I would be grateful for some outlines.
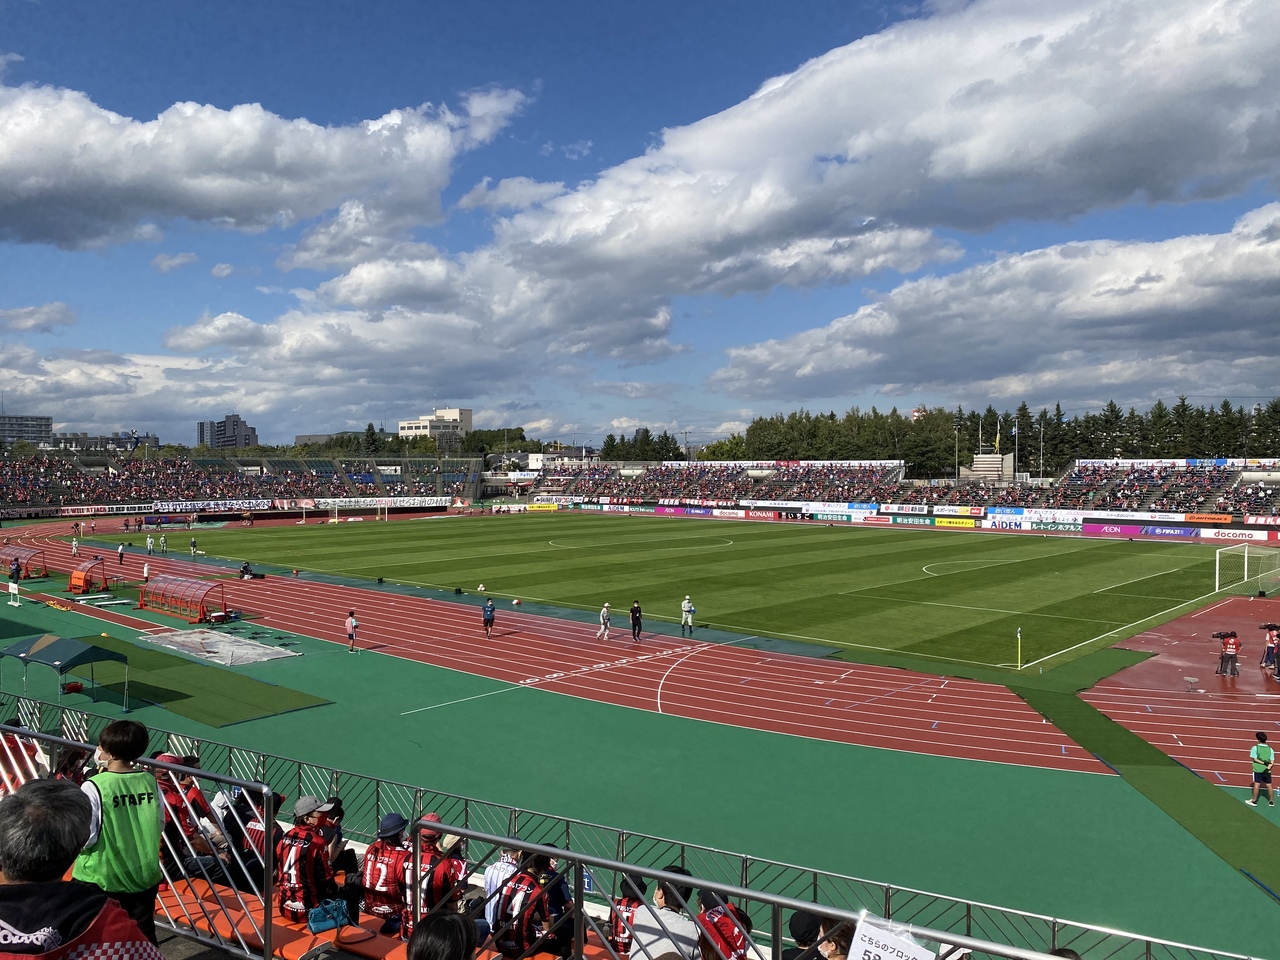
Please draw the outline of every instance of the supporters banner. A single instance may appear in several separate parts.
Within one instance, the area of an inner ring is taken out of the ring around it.
[[[361,498],[315,498],[316,507],[323,509],[370,509],[386,507],[393,508],[415,508],[448,507],[451,503],[451,498],[447,496],[435,496],[431,497],[383,497]]]
[[[1253,516],[1251,515],[1244,518],[1245,524],[1250,525],[1280,526],[1280,516]]]
[[[227,500],[156,501],[147,509],[157,513],[188,513],[205,511],[212,512],[227,512],[262,511],[271,509],[273,504],[272,499],[231,499]]]
[[[934,526],[936,518],[927,516],[920,516],[908,515],[904,516],[896,515],[891,518],[893,524],[924,526]]]
[[[284,510],[315,509],[316,503],[314,498],[297,498],[293,499],[276,499],[271,502],[275,509]]]
[[[1232,522],[1233,516],[1229,514],[1202,514],[1194,513],[1184,515],[1185,522],[1198,523],[1224,524]]]
[[[937,505],[932,508],[932,512],[936,516],[981,517],[985,515],[986,509],[984,506],[961,506]]]
[[[928,514],[929,509],[927,505],[917,504],[881,504],[878,510],[882,513],[891,514]]]
[[[933,522],[936,527],[959,528],[966,528],[973,529],[977,523],[977,519],[965,517],[936,517]]]

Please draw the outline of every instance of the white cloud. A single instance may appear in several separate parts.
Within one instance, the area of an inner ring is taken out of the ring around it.
[[[562,151],[566,157],[571,160],[577,160],[582,159],[590,155],[593,145],[593,141],[589,139],[584,139],[563,146]]]
[[[221,262],[216,264],[211,268],[210,272],[213,277],[221,279],[230,276],[234,271],[233,265],[229,263]]]
[[[463,210],[480,208],[494,211],[505,208],[512,209],[523,209],[565,193],[564,183],[541,183],[525,177],[506,178],[491,188],[491,178],[486,177],[459,200],[458,205]]]
[[[0,309],[0,329],[15,333],[49,333],[60,327],[69,326],[76,322],[76,314],[66,303],[56,301],[38,306],[7,309]]]
[[[269,326],[257,323],[237,313],[230,312],[204,318],[192,325],[172,328],[165,336],[165,345],[170,349],[183,352],[206,354],[212,349],[247,347],[257,349],[277,340],[277,332]]]
[[[882,271],[909,273],[959,256],[958,243],[937,231],[983,229],[1012,218],[1055,219],[1123,203],[1226,195],[1280,171],[1280,111],[1274,110],[1274,90],[1280,88],[1280,20],[1265,0],[1136,0],[1132,2],[993,0],[894,27],[830,52],[764,84],[748,99],[710,118],[664,131],[657,146],[568,192],[528,203],[529,183],[514,181],[517,212],[497,222],[493,244],[457,259],[457,269],[420,272],[425,301],[449,300],[440,280],[455,284],[464,310],[495,332],[513,315],[557,350],[652,362],[680,349],[667,340],[670,298],[843,284]],[[375,268],[366,262],[349,300],[345,277],[326,288],[335,301],[370,308],[412,296],[413,259],[389,255]],[[484,181],[464,199],[464,206],[500,206],[506,199]],[[848,362],[826,356],[817,365]]]
[[[183,218],[254,231],[323,215],[350,197],[430,223],[440,217],[439,192],[448,182],[450,164],[459,153],[489,142],[527,100],[519,91],[493,90],[466,94],[461,114],[430,105],[391,111],[378,119],[343,127],[323,127],[303,119],[284,119],[252,103],[225,110],[192,103],[176,103],[153,120],[143,122],[104,110],[81,92],[32,85],[0,87],[0,181],[9,186],[0,195],[0,239],[78,247],[158,234],[153,220]]]
[[[168,273],[190,264],[198,262],[198,256],[192,252],[184,252],[173,255],[157,254],[150,262],[152,267],[162,273]]]
[[[1273,321],[1280,311],[1280,203],[1273,203],[1242,216],[1229,234],[1189,236],[1158,242],[1077,242],[1008,256],[949,275],[904,283],[879,300],[818,329],[728,350],[729,363],[713,375],[712,383],[730,394],[752,398],[775,397],[794,401],[846,395],[868,387],[896,395],[936,394],[969,397],[1105,400],[1114,395],[1133,401],[1182,393],[1274,394],[1280,391],[1280,331]]]

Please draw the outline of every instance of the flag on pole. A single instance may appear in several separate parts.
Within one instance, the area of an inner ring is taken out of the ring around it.
[[[994,445],[994,452],[999,455],[1000,452],[1000,432],[998,427]]]

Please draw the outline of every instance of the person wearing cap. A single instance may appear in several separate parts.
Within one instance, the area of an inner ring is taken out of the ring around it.
[[[666,954],[674,953],[687,960],[698,960],[699,928],[687,911],[693,896],[692,888],[663,881],[656,886],[652,901],[652,907],[635,915],[632,926],[632,941],[629,960],[656,960]],[[690,872],[676,863],[663,868],[664,872],[688,876]]]
[[[798,910],[793,912],[789,920],[788,930],[795,946],[784,949],[782,953],[782,960],[794,960],[812,948],[820,936],[820,917],[813,913]]]
[[[466,878],[470,874],[465,861],[456,854],[459,843],[451,844],[448,849],[441,849],[441,835],[439,831],[424,827],[420,833],[420,864],[418,874],[419,879],[421,912],[423,916],[440,904],[447,902],[450,908],[455,909],[466,890]],[[413,920],[407,911],[402,936],[408,939],[413,929]],[[438,823],[442,822],[440,816],[433,811],[424,815],[423,820]]]
[[[409,821],[399,812],[390,812],[381,819],[375,841],[366,848],[360,872],[363,895],[362,910],[383,921],[380,933],[391,936],[399,936],[403,915],[408,905],[407,873],[412,851],[405,834]]]
[[[681,621],[680,621],[682,636],[685,636],[686,627],[688,631],[688,636],[692,637],[693,627],[693,617],[695,610],[690,596],[687,594],[681,604]]]
[[[605,602],[600,612],[599,617],[600,626],[595,638],[605,640],[609,640],[610,614],[610,602]]]
[[[279,891],[278,912],[284,919],[296,922],[306,922],[309,912],[323,900],[336,895],[336,886],[325,839],[321,832],[333,805],[314,796],[302,796],[294,804],[294,825],[278,842],[275,850],[276,864],[276,883]]]
[[[153,944],[157,942],[154,918],[156,897],[161,879],[160,858],[161,832],[165,816],[155,776],[137,767],[135,762],[146,752],[149,736],[147,728],[134,720],[115,720],[102,729],[94,758],[103,769],[85,782],[81,788],[91,802],[90,835],[74,864],[72,878],[103,890],[126,910]]]

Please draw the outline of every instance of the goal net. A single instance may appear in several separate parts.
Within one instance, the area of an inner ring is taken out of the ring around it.
[[[1280,589],[1280,548],[1243,543],[1221,548],[1216,551],[1215,566],[1215,591],[1229,591],[1234,594],[1255,594],[1262,590],[1269,594]]]

